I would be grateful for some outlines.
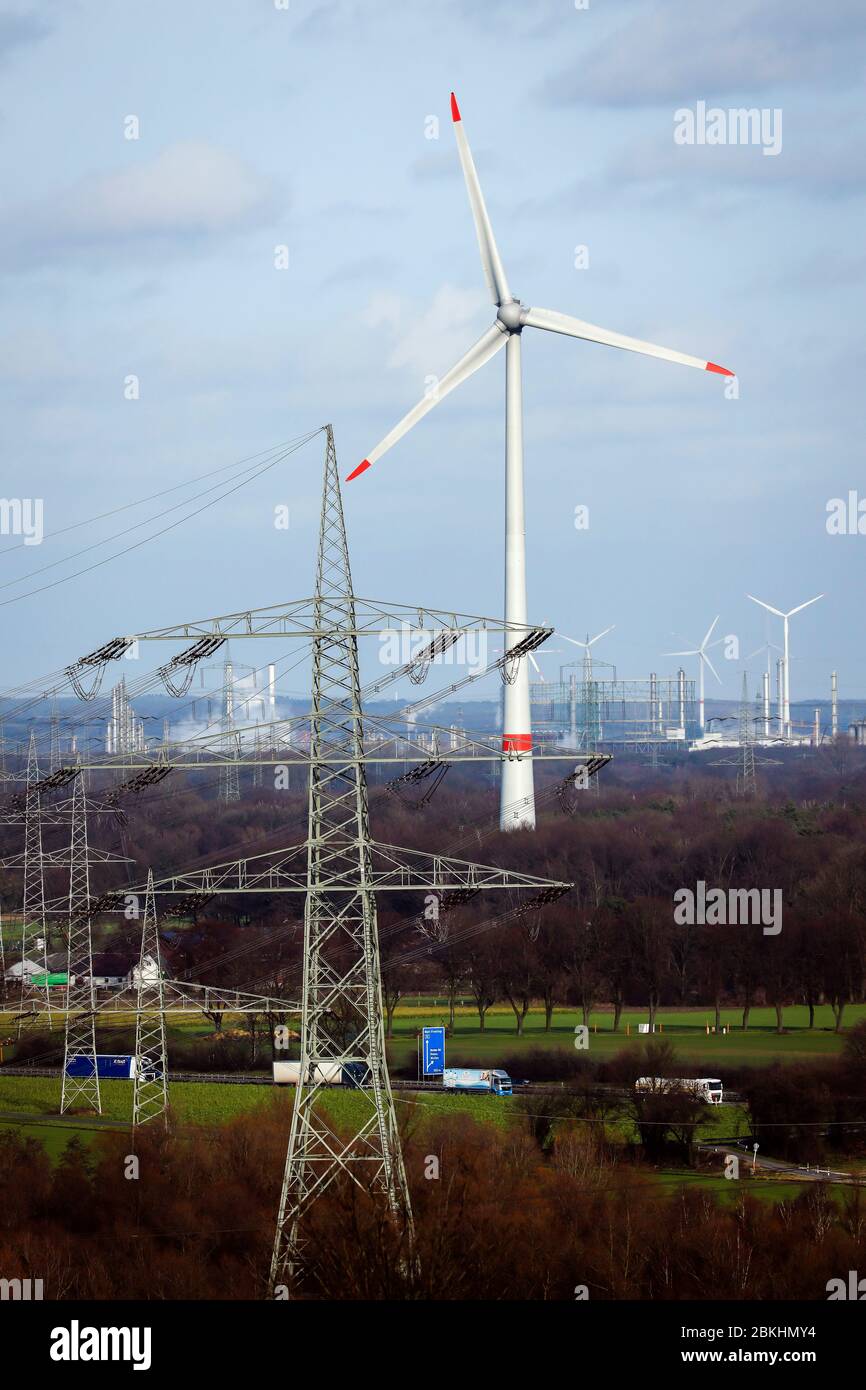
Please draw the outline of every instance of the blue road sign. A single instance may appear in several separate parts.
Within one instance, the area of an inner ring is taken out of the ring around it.
[[[423,1076],[440,1075],[444,1072],[445,1052],[445,1028],[441,1026],[435,1027],[423,1027],[422,1035]]]

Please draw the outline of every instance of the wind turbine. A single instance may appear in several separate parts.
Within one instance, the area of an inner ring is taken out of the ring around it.
[[[786,613],[749,594],[748,598],[771,613],[783,619],[783,648],[784,652],[783,661],[783,737],[787,739],[791,738],[790,704],[789,632],[789,619],[796,614],[824,597],[824,593],[816,596]]]
[[[590,639],[588,633],[585,641],[571,638],[564,634],[558,632],[556,635],[584,650],[583,674],[585,683],[592,681],[592,657],[591,648],[601,638],[614,629],[615,625],[612,625],[600,632],[594,637]]]
[[[704,669],[707,665],[721,685],[721,680],[714,668],[706,650],[711,636],[719,619],[718,614],[710,626],[702,642],[697,649],[663,653],[668,656],[699,656],[699,717],[698,722],[701,735],[703,736],[706,728],[705,717]]]
[[[527,326],[655,357],[727,376],[735,375],[728,369],[707,361],[601,328],[557,311],[527,306],[512,295],[497,247],[455,95],[451,93],[451,114],[487,285],[497,313],[493,324],[424,398],[377,445],[348,476],[348,482],[365,472],[439,402],[504,347],[506,351],[505,468],[505,615],[514,643],[526,622],[526,596],[521,359],[521,331]],[[503,741],[503,758],[500,803],[500,827],[506,829],[535,826],[528,663],[520,660],[514,682],[505,686]]]

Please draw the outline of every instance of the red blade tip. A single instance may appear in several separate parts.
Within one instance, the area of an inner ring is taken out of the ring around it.
[[[461,121],[461,117],[455,94],[452,92],[450,96],[452,120],[456,123]]]
[[[732,377],[736,374],[729,369],[711,362],[707,362],[705,370]]]
[[[368,459],[364,459],[347,477],[346,481],[348,482],[353,480],[371,467],[370,461]]]

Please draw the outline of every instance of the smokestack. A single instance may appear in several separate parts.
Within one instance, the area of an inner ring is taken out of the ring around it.
[[[275,674],[275,663],[269,663],[268,668],[268,706],[271,719],[275,717],[276,704],[275,683],[276,679]]]
[[[820,742],[820,709],[816,708],[814,712],[814,744],[817,748]]]
[[[834,740],[838,735],[838,695],[837,674],[835,670],[831,674],[831,735]]]

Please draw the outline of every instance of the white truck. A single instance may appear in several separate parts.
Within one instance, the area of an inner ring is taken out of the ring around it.
[[[486,1093],[503,1096],[512,1096],[512,1080],[504,1070],[497,1069],[446,1068],[443,1073],[443,1089]]]
[[[310,1084],[314,1081],[319,1084],[338,1085],[359,1088],[369,1084],[369,1075],[367,1065],[362,1062],[345,1062],[320,1061],[308,1064],[306,1084]],[[273,1066],[273,1084],[278,1085],[297,1085],[300,1079],[301,1069],[301,1061],[274,1061]]]
[[[669,1091],[678,1090],[691,1093],[699,1097],[709,1104],[721,1104],[723,1099],[723,1084],[719,1078],[682,1078],[640,1077],[635,1080],[635,1091],[664,1094]]]

